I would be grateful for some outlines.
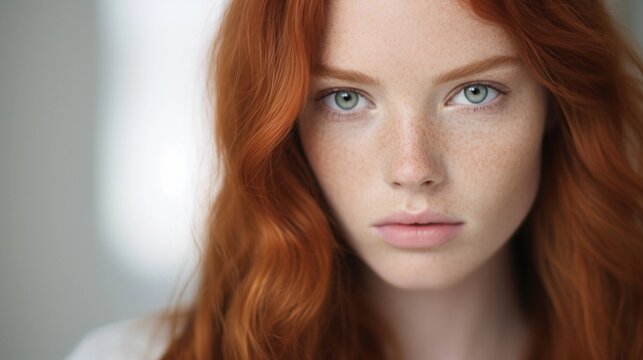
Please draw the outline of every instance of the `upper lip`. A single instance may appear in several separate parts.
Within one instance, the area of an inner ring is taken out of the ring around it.
[[[379,226],[391,224],[427,224],[431,223],[444,224],[459,224],[463,221],[454,217],[430,210],[429,208],[418,213],[411,213],[404,211],[399,211],[377,221],[373,226]]]

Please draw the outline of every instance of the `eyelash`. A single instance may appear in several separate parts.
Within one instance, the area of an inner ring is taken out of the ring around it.
[[[465,112],[491,111],[495,110],[500,105],[501,101],[497,101],[496,99],[508,94],[510,90],[504,86],[491,81],[475,81],[460,85],[452,94],[447,102],[448,105],[452,99],[464,89],[470,86],[477,85],[482,85],[490,88],[498,92],[497,98],[492,100],[490,103],[478,106],[462,106]],[[345,112],[340,112],[330,109],[325,105],[323,103],[323,99],[332,94],[342,91],[356,92],[360,96],[368,100],[366,93],[358,89],[352,88],[330,88],[323,91],[314,99],[318,109],[330,116],[331,119],[352,118],[359,116],[359,112],[353,112],[349,111]]]

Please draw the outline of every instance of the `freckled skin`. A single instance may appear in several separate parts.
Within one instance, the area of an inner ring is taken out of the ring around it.
[[[496,55],[517,56],[516,49],[505,34],[494,25],[482,22],[455,1],[387,1],[357,0],[332,2],[321,53],[321,62],[339,68],[360,71],[380,79],[381,85],[367,85],[332,79],[314,78],[311,87],[311,97],[327,88],[354,88],[365,92],[372,107],[353,110],[358,116],[343,119],[332,118],[310,102],[299,120],[299,132],[306,157],[348,241],[371,270],[388,283],[402,289],[438,289],[450,287],[466,278],[501,249],[528,214],[538,190],[540,171],[541,142],[545,123],[546,93],[521,64],[498,68],[439,84],[432,82],[436,75],[464,65]],[[427,208],[457,217],[465,223],[458,237],[443,246],[427,251],[415,251],[398,249],[384,242],[372,226],[376,221],[397,211],[418,212]],[[476,81],[492,81],[506,86],[510,92],[495,99],[496,107],[474,112],[465,110],[476,104],[447,104],[461,85]]]

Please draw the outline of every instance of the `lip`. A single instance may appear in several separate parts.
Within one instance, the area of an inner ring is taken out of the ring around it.
[[[377,221],[373,226],[378,226],[396,224],[428,224],[430,223],[435,224],[457,224],[464,223],[460,219],[427,209],[421,212],[413,214],[408,212],[402,211],[394,213]]]
[[[380,220],[373,225],[377,231],[387,243],[396,247],[406,249],[426,249],[433,248],[448,242],[457,236],[465,223],[454,217],[428,210],[419,213],[413,214],[406,212],[398,212],[391,215]]]

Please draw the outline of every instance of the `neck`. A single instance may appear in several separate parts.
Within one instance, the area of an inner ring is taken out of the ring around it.
[[[460,359],[519,359],[524,357],[528,339],[528,328],[526,319],[519,305],[517,292],[512,274],[511,256],[508,246],[504,247],[470,276],[458,284],[446,289],[432,290],[406,290],[393,287],[370,271],[366,271],[366,284],[370,299],[373,299],[375,308],[384,318],[395,333],[405,360]]]

